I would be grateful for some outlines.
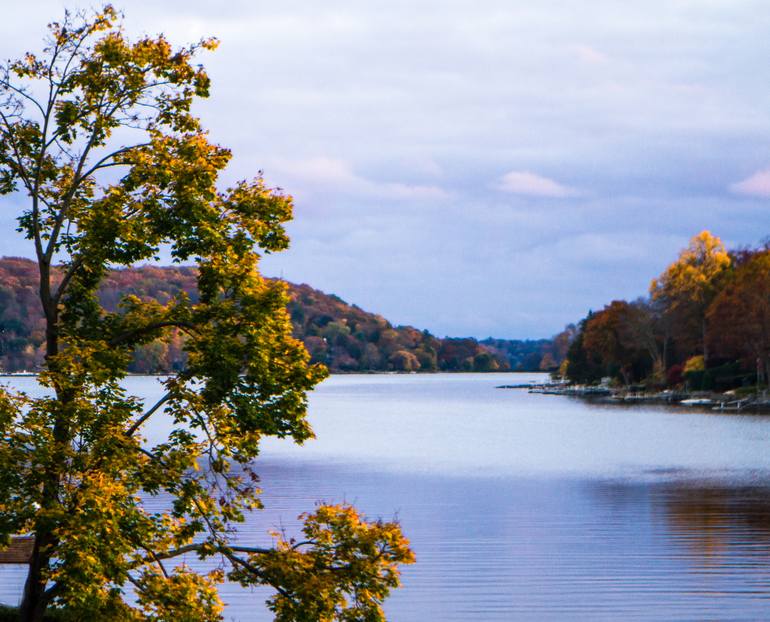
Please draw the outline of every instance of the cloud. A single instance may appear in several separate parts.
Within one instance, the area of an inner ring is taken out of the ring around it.
[[[733,193],[752,196],[763,197],[770,197],[770,168],[757,172],[743,180],[731,185],[730,189]]]
[[[502,177],[496,186],[499,190],[515,194],[544,197],[561,198],[574,196],[578,193],[573,189],[561,184],[549,178],[526,171],[511,171]]]
[[[580,61],[591,64],[601,64],[605,63],[610,59],[605,55],[594,48],[586,45],[579,45],[574,48],[575,53]]]
[[[449,197],[449,193],[436,185],[410,184],[398,182],[384,182],[369,179],[355,173],[351,165],[343,160],[325,157],[316,157],[299,160],[274,160],[272,166],[267,166],[268,172],[274,172],[290,181],[288,188],[296,188],[314,191],[332,191],[344,194],[389,199],[444,199]]]
[[[600,0],[592,13],[581,2],[487,0],[480,11],[472,0],[367,2],[294,0],[283,2],[176,0],[152,2],[130,1],[125,25],[133,36],[163,32],[177,45],[211,34],[223,41],[217,53],[200,55],[212,78],[212,96],[195,107],[215,141],[234,149],[224,185],[264,169],[267,183],[280,186],[297,198],[296,220],[290,224],[292,250],[265,259],[274,272],[336,292],[397,322],[411,323],[443,334],[546,335],[615,297],[644,294],[649,278],[660,272],[692,234],[707,227],[734,245],[755,243],[770,180],[743,178],[770,165],[758,157],[770,143],[764,76],[770,17],[757,10],[759,0],[653,0],[622,3]],[[3,54],[13,57],[39,45],[46,21],[62,17],[62,0],[39,0],[15,5],[0,24]],[[0,210],[4,254],[35,253],[15,230],[14,209]],[[671,237],[636,240],[640,232]],[[539,201],[548,201],[548,209],[531,209]]]

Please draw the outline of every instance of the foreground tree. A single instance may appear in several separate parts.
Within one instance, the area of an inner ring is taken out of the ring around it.
[[[215,182],[231,157],[229,151],[212,143],[190,110],[195,98],[208,96],[209,78],[192,60],[197,51],[216,47],[214,39],[175,50],[163,36],[130,41],[123,33],[117,13],[109,6],[94,14],[71,16],[52,24],[45,52],[8,64],[0,78],[0,192],[21,192],[30,199],[17,222],[34,249],[39,270],[39,295],[45,318],[45,366],[38,380],[48,392],[43,398],[0,390],[0,537],[33,534],[34,544],[22,604],[23,621],[40,621],[47,607],[67,607],[77,619],[218,620],[222,610],[215,586],[226,578],[246,584],[272,585],[277,594],[268,602],[279,620],[383,620],[381,601],[398,582],[398,565],[414,559],[397,523],[366,522],[349,506],[321,506],[305,517],[305,536],[300,543],[279,538],[271,550],[233,543],[231,525],[259,505],[252,464],[263,436],[289,437],[301,443],[313,434],[305,419],[306,393],[325,376],[322,368],[309,365],[307,352],[291,335],[285,286],[263,279],[257,270],[259,252],[281,251],[289,243],[282,224],[292,217],[291,198],[268,188],[260,177],[220,191]],[[180,295],[165,305],[127,296],[116,313],[101,309],[95,294],[108,269],[154,258],[163,248],[178,262],[196,262],[199,302]],[[165,382],[165,395],[155,404],[146,404],[120,387],[134,349],[157,339],[172,339],[176,330],[186,333],[187,368]],[[212,572],[198,574],[185,565],[170,567],[184,552],[221,560]],[[170,434],[151,447],[141,435],[151,417],[166,417]],[[164,493],[172,500],[165,512],[149,509],[144,500]],[[138,599],[129,605],[122,595],[132,585]]]

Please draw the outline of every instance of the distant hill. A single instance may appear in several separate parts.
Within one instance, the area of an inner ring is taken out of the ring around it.
[[[304,342],[314,362],[323,362],[334,372],[377,371],[530,371],[553,367],[558,361],[551,340],[514,340],[488,339],[480,342],[471,338],[440,338],[410,326],[394,326],[383,317],[347,303],[335,295],[326,294],[307,285],[289,283],[291,299],[288,305],[296,337]],[[36,264],[31,260],[19,258],[1,258],[0,263],[0,371],[39,370],[43,359],[44,322],[37,296],[38,277]],[[111,272],[99,293],[100,301],[107,310],[115,311],[121,298],[128,294],[164,302],[185,291],[194,302],[197,298],[195,267],[168,267],[145,266]],[[131,371],[139,373],[165,372],[181,368],[185,362],[183,336],[177,335],[168,340],[154,342],[136,350]]]

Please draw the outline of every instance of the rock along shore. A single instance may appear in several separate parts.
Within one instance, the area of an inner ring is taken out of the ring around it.
[[[495,388],[504,389],[521,389],[533,393],[565,396],[586,399],[601,403],[616,404],[655,404],[702,408],[723,412],[741,412],[770,413],[770,399],[766,393],[740,397],[730,393],[692,392],[668,390],[658,392],[636,391],[599,386],[587,386],[562,383],[527,383],[512,385],[501,385]]]

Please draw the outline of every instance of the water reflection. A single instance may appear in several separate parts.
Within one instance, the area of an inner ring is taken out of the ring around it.
[[[761,565],[766,571],[770,560],[770,488],[763,486],[740,486],[735,488],[726,486],[681,484],[665,486],[656,492],[656,508],[666,523],[666,529],[673,541],[684,547],[705,569],[734,568],[736,564],[748,561],[755,565]]]
[[[316,499],[352,501],[371,516],[399,517],[414,546],[419,562],[405,571],[404,586],[386,604],[390,619],[399,622],[445,621],[572,620],[765,620],[770,606],[770,487],[726,480],[697,480],[689,472],[620,480],[553,478],[488,478],[389,473],[317,463],[290,464],[265,461],[262,471],[266,511],[254,515],[240,531],[240,538],[247,543],[267,543],[266,530],[279,526],[291,531],[299,527],[294,517],[311,507]],[[228,604],[227,620],[266,622],[272,618],[262,605],[269,592],[259,589],[245,592],[237,586],[225,586],[221,593]],[[21,586],[21,572],[0,569],[0,600],[14,602]]]
[[[417,564],[405,570],[403,587],[385,605],[394,622],[550,620],[759,620],[770,616],[770,419],[644,407],[613,407],[493,388],[511,379],[491,376],[408,376],[334,377],[313,394],[310,413],[319,439],[301,448],[269,442],[258,464],[265,508],[239,529],[243,543],[269,544],[267,531],[277,526],[296,531],[298,514],[312,508],[316,500],[352,502],[370,516],[399,517],[417,553]],[[222,592],[228,606],[226,620],[265,622],[272,618],[262,605],[269,592],[225,586]],[[0,601],[16,602],[23,578],[21,570],[0,566]],[[151,398],[158,389],[155,380],[131,378],[132,389]],[[161,419],[148,434],[163,432]]]
[[[320,464],[295,465],[267,464],[264,473],[267,508],[259,524],[249,525],[255,532],[279,523],[291,528],[297,525],[285,519],[310,505],[318,491],[329,500],[349,499],[371,515],[391,516],[395,507],[415,547],[419,562],[406,570],[404,587],[386,604],[391,619],[401,622],[429,620],[465,621],[542,620],[752,620],[765,619],[770,598],[770,487],[726,479],[699,480],[692,472],[645,473],[634,479],[473,477],[389,474]],[[230,612],[241,620],[270,620],[269,616],[248,608],[242,597],[233,591]],[[756,474],[758,479],[770,482],[770,474]]]

